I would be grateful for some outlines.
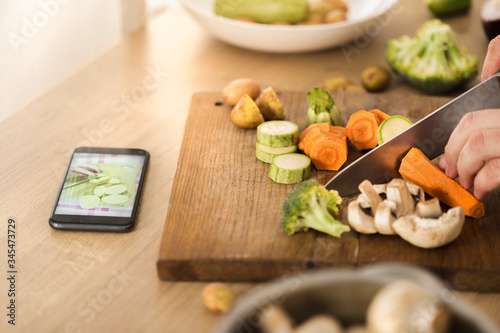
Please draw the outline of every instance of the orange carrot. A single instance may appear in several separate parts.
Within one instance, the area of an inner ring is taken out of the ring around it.
[[[440,168],[435,165],[424,155],[422,151],[417,148],[412,148],[403,159],[399,171],[401,175],[404,179],[422,187],[423,191],[436,198],[451,207],[461,206],[464,207],[465,215],[477,218],[484,216],[485,212],[484,204],[473,196],[473,194],[464,188],[457,182],[447,176]]]
[[[346,135],[353,144],[358,150],[369,149],[373,148],[377,146],[377,141],[376,134],[378,127],[376,116],[372,113],[368,112],[364,110],[361,110],[351,115],[347,124],[345,130]]]
[[[343,133],[343,127],[337,127],[333,129],[334,133],[320,129],[320,127],[316,127],[309,130],[299,143],[299,147],[306,155],[310,157],[313,163],[318,170],[337,170],[344,164],[347,159],[347,146],[346,137]]]
[[[305,143],[304,148],[303,150],[305,154],[309,156],[310,152],[310,148],[314,145],[314,142],[318,139],[327,137],[330,138],[336,138],[340,139],[341,137],[337,136],[337,135],[327,131],[325,131],[318,129],[314,129],[310,131],[310,132],[304,139]]]
[[[303,139],[299,141],[298,148],[303,151],[307,155],[306,149],[311,141],[317,137],[321,137],[324,136],[324,132],[326,133],[328,131],[324,131],[319,128],[317,126],[316,128],[312,128]]]
[[[339,170],[342,165],[346,162],[347,158],[347,145],[346,141],[341,138],[337,137],[325,136],[325,137],[317,139],[310,150],[310,156],[311,160],[315,166],[319,170],[332,170],[334,171]]]
[[[322,123],[314,123],[310,125],[301,132],[299,137],[299,141],[301,141],[311,130],[315,128],[319,128],[325,131],[330,131],[331,126],[332,127],[329,122],[324,122]]]
[[[339,136],[343,138],[346,140],[345,128],[341,126],[331,126],[330,131],[330,132]]]
[[[374,114],[376,117],[377,121],[377,125],[379,125],[386,119],[390,117],[391,116],[387,114],[378,109],[374,109],[367,112]]]

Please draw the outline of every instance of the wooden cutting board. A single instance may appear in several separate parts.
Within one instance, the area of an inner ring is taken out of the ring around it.
[[[314,231],[288,236],[282,229],[280,223],[280,207],[286,196],[296,185],[280,185],[268,178],[269,165],[255,159],[256,130],[239,129],[230,122],[231,107],[221,102],[220,93],[200,93],[193,95],[161,240],[157,269],[160,279],[183,281],[260,281],[325,267],[350,267],[382,262],[402,262],[426,267],[448,280],[451,286],[461,290],[488,291],[500,291],[500,229],[499,192],[492,193],[485,202],[487,213],[480,221],[467,218],[462,232],[456,241],[441,248],[427,250],[414,247],[397,236],[361,235],[354,231],[344,233],[340,239]],[[345,93],[336,93],[332,94],[343,115],[344,124],[352,113],[362,109],[378,108],[390,114],[400,114],[415,122],[450,99],[445,98],[399,95]],[[290,121],[296,122],[301,130],[305,128],[307,104],[305,92],[283,92],[278,94]],[[337,172],[317,171],[313,168],[311,176],[324,185]],[[362,155],[350,145],[348,163]],[[346,224],[346,198],[340,210],[339,217]]]

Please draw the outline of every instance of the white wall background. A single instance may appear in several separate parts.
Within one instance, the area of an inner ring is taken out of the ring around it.
[[[0,0],[0,94],[0,121],[31,102],[51,89],[121,41],[122,37],[122,23],[121,0]]]

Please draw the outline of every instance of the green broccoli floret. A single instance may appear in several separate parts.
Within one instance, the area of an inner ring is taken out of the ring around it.
[[[326,233],[335,237],[340,237],[342,233],[350,230],[349,226],[343,224],[336,220],[330,213],[334,214],[338,214],[338,206],[342,201],[337,191],[327,189],[315,180],[309,180],[301,183],[289,193],[282,206],[281,213],[281,224],[284,230],[290,235],[297,232],[306,231],[310,228]]]
[[[342,120],[340,112],[329,92],[320,88],[316,88],[308,92],[307,97],[309,106],[307,116],[307,125],[315,123],[329,122],[333,126],[342,126]]]
[[[427,92],[437,94],[449,92],[474,77],[477,73],[477,57],[473,56],[464,48],[458,48],[454,34],[450,26],[443,23],[438,19],[432,19],[420,27],[415,38],[404,36],[389,41],[386,50],[386,58],[393,71],[405,78],[411,83]]]

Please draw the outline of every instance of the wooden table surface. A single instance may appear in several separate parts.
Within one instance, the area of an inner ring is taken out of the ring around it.
[[[0,332],[211,332],[221,318],[205,310],[200,300],[200,293],[206,283],[164,282],[157,279],[156,266],[160,237],[173,181],[191,95],[200,91],[218,91],[230,80],[240,77],[252,77],[263,86],[271,85],[277,90],[309,90],[326,77],[344,75],[358,82],[361,69],[372,64],[384,64],[384,49],[386,41],[404,33],[413,34],[420,24],[431,16],[420,1],[403,0],[399,6],[398,13],[387,17],[381,34],[358,45],[359,52],[348,56],[339,49],[303,54],[286,55],[258,53],[229,46],[214,39],[193,22],[183,10],[175,6],[153,18],[146,28],[129,38],[57,87],[0,124],[0,190],[2,201],[0,208],[0,246],[2,254],[0,261],[0,303],[3,308],[0,323]],[[68,159],[73,148],[82,145],[126,147],[139,147],[150,151],[152,157],[135,231],[127,234],[108,234],[56,231],[48,226],[48,217]],[[459,41],[479,57],[482,66],[487,44],[478,19],[478,13],[481,2],[475,2],[469,15],[447,19],[457,33]],[[7,220],[14,219],[17,227],[17,311],[16,326],[7,325],[6,309],[7,303]],[[457,291],[456,295],[476,305],[500,325],[500,295]],[[231,283],[234,292],[240,296],[260,286],[252,283]],[[396,80],[389,93],[421,93]]]

